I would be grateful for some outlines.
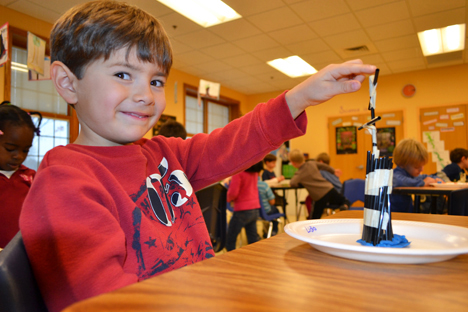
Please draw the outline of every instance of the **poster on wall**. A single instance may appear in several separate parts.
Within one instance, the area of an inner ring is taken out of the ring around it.
[[[37,71],[29,70],[28,73],[28,80],[30,81],[47,80],[51,80],[50,71],[50,59],[49,57],[45,57],[44,60],[44,75],[42,75],[36,72]]]
[[[44,75],[45,70],[44,69],[44,62],[46,45],[46,41],[38,37],[32,33],[28,32],[27,50],[28,54],[27,59],[27,68],[36,72],[41,75]]]
[[[336,154],[357,154],[357,137],[356,132],[357,128],[354,126],[350,126],[346,127],[336,127]]]
[[[154,136],[158,135],[159,131],[159,130],[164,123],[169,120],[173,120],[176,121],[176,117],[175,116],[167,115],[162,114],[157,122],[153,128],[153,136]]]
[[[9,24],[5,23],[0,29],[0,66],[4,64],[8,61],[9,57],[8,38],[8,28]]]
[[[381,157],[386,156],[391,156],[393,155],[393,151],[395,147],[395,127],[389,127],[385,128],[378,128],[377,131],[377,144],[378,148],[380,151],[380,155]]]

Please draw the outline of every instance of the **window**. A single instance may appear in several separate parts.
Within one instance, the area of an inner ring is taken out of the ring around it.
[[[215,99],[202,97],[199,103],[198,99],[197,88],[185,85],[185,127],[189,136],[199,133],[210,133],[214,130],[225,126],[232,120],[239,116],[239,102],[223,97],[218,100]]]
[[[33,144],[25,161],[24,165],[36,171],[46,152],[56,146],[69,144],[70,138],[70,118],[68,115],[68,105],[57,93],[51,80],[29,81],[26,67],[27,59],[27,51],[13,46],[11,58],[12,62],[11,79],[11,98],[10,102],[26,110],[33,111],[39,111],[44,115],[40,129],[40,136],[34,136]],[[35,115],[31,115],[36,126],[38,123],[38,119]]]
[[[25,161],[24,165],[36,171],[46,152],[56,146],[63,145],[67,145],[69,142],[69,120],[64,120],[44,117],[41,124],[40,131],[40,136],[34,136],[33,144]],[[39,119],[33,115],[32,117],[35,124],[37,125]]]

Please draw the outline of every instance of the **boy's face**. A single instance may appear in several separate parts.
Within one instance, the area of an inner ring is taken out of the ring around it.
[[[468,158],[467,158],[463,156],[462,156],[460,164],[462,166],[459,166],[463,169],[468,169]]]
[[[265,164],[268,170],[269,169],[270,171],[274,169],[276,165],[276,160],[272,161],[269,161],[265,162]]]
[[[129,144],[142,138],[153,126],[159,118],[166,106],[164,86],[167,78],[157,64],[139,61],[133,48],[126,61],[126,55],[127,49],[123,48],[112,53],[108,60],[100,59],[91,63],[86,67],[83,78],[75,82],[75,86],[77,102],[75,107],[81,126],[81,131],[75,143],[84,145],[105,146],[111,146]]]
[[[412,165],[408,165],[404,167],[405,171],[407,171],[407,173],[413,177],[417,177],[418,176],[422,173],[424,165],[424,163],[418,163],[420,164]]]

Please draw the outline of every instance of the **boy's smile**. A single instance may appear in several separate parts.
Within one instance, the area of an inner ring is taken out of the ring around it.
[[[139,140],[151,129],[158,119],[166,106],[164,87],[167,77],[156,64],[140,61],[137,57],[135,49],[131,49],[127,58],[127,49],[123,48],[112,53],[108,60],[100,59],[91,63],[86,67],[83,78],[73,83],[77,100],[75,107],[81,127],[80,134],[74,143],[83,145],[106,146],[111,146],[128,144]]]

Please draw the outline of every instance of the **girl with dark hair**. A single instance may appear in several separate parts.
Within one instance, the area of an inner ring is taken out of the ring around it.
[[[0,213],[0,248],[4,248],[19,230],[19,218],[23,202],[28,192],[36,172],[22,165],[27,156],[34,137],[34,133],[39,134],[39,131],[34,124],[30,116],[27,112],[16,106],[5,101],[0,104]],[[39,117],[40,123],[42,116],[38,113]]]

